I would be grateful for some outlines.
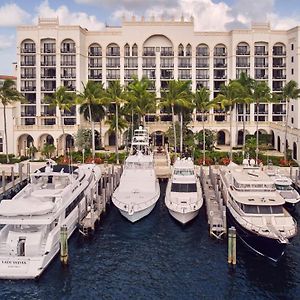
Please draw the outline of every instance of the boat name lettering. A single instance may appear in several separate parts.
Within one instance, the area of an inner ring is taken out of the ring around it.
[[[13,265],[11,264],[16,265],[22,265],[20,264],[24,265],[28,263],[25,261],[16,261],[6,260],[2,260],[2,264],[8,264]]]

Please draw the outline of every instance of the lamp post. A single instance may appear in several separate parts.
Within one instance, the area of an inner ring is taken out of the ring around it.
[[[85,149],[83,147],[82,151],[83,161],[83,165],[85,161]]]

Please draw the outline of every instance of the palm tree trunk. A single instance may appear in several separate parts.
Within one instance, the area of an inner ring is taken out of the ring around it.
[[[131,140],[133,138],[134,130],[134,114],[132,109],[131,116]]]
[[[101,150],[102,148],[102,119],[100,119],[99,126],[99,146]]]
[[[233,109],[234,108],[230,107],[230,160],[231,162],[233,157],[232,148],[232,129],[233,113]]]
[[[92,120],[92,116],[91,107],[92,106],[88,105],[89,114],[89,118],[91,123],[92,139],[92,157],[94,161],[95,158],[95,130],[94,121]]]
[[[288,149],[287,145],[288,146],[286,141],[287,141],[288,124],[289,110],[289,101],[287,98],[286,103],[286,113],[285,126],[285,130],[284,147],[284,159],[287,160],[287,155]]]
[[[205,150],[206,146],[206,142],[205,127],[204,112],[202,112],[202,123],[203,139],[203,160],[202,164],[205,165],[205,158],[206,160],[205,154],[206,150],[205,152],[206,148]]]
[[[247,106],[244,102],[243,107],[244,105],[243,110],[243,148],[242,148],[243,158],[244,160],[245,151],[245,147],[246,137],[245,133],[246,123],[246,110]]]
[[[65,153],[65,142],[64,144],[65,138],[65,132],[64,127],[63,112],[65,110],[61,109],[60,112],[61,124],[63,136],[62,134],[62,155],[66,154]],[[58,145],[57,146],[58,148]]]
[[[119,127],[118,120],[118,105],[116,102],[116,123],[115,136],[116,146],[115,150],[116,152],[116,163],[119,164],[119,159],[118,144],[119,144],[118,141],[118,125]]]
[[[173,125],[174,141],[174,152],[177,153],[177,147],[176,132],[175,116],[174,110],[174,106],[173,103],[171,107],[172,111],[172,121]]]
[[[180,115],[180,157],[182,157],[183,147],[183,114],[181,110]]]
[[[256,119],[257,117],[256,124],[256,152],[255,150],[256,154],[256,158],[255,160],[256,164],[258,164],[258,160],[259,144],[259,129],[258,131],[259,123],[258,112],[259,108],[259,104],[257,101],[256,106]]]
[[[8,150],[8,146],[7,131],[6,116],[6,106],[7,105],[3,104],[3,108],[4,120],[4,128],[5,140],[6,156],[6,162],[8,163],[10,162],[9,157]]]

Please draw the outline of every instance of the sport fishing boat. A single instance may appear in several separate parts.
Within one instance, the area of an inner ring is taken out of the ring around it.
[[[300,196],[297,190],[293,187],[293,183],[291,179],[278,173],[278,170],[275,170],[273,166],[269,166],[266,170],[267,175],[273,180],[277,191],[282,197],[285,201],[285,207],[290,210],[295,210],[296,206],[300,201]]]
[[[199,211],[203,204],[202,192],[199,180],[197,178],[193,161],[189,158],[190,159],[178,159],[174,164],[171,178],[168,183],[166,191],[165,203],[168,209],[170,214],[178,221],[183,224],[187,223],[193,219],[198,215]]]
[[[58,252],[60,248],[60,227],[67,226],[68,239],[77,226],[78,222],[85,213],[93,198],[98,194],[98,183],[101,176],[100,168],[93,165],[83,165],[78,167],[60,166],[53,166],[53,168],[43,168],[30,175],[30,181],[27,186],[10,200],[2,200],[0,204],[0,222],[3,226],[0,232],[0,278],[13,279],[31,279],[39,277]]]
[[[239,166],[231,162],[229,165],[222,168],[220,174],[222,192],[227,208],[227,217],[229,224],[235,226],[239,237],[247,247],[261,255],[265,256],[274,261],[278,261],[280,257],[284,254],[285,249],[297,232],[297,223],[283,206],[285,202],[276,190],[274,182],[267,174],[256,167],[244,166]]]
[[[155,173],[153,155],[150,150],[149,137],[147,130],[140,127],[140,128],[134,131],[134,135],[132,139],[131,153],[125,161],[123,173],[120,179],[120,184],[113,194],[112,199],[113,203],[119,210],[121,214],[131,222],[135,222],[148,215],[153,209],[160,196],[160,188],[158,180]]]

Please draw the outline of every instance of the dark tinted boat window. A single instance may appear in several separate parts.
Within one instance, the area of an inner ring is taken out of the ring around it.
[[[262,214],[271,214],[271,207],[269,206],[259,206],[259,213]]]
[[[258,209],[257,206],[253,205],[248,205],[244,204],[243,207],[244,212],[247,213],[252,214],[256,214],[258,213]]]
[[[282,214],[283,212],[283,207],[281,206],[272,206],[272,213],[275,214]]]
[[[181,183],[172,183],[171,190],[171,192],[197,192],[197,190],[196,183],[183,184]]]

